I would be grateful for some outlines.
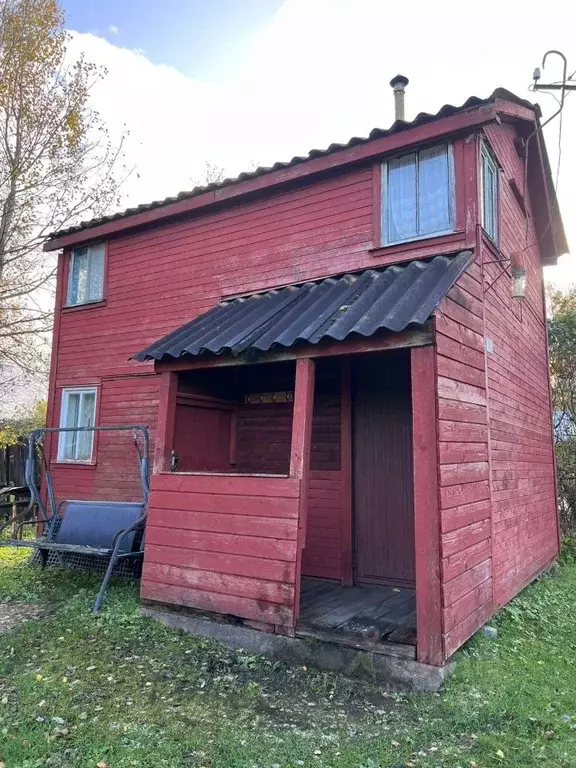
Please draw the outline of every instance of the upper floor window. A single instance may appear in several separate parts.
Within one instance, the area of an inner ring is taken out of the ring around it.
[[[72,253],[68,280],[67,305],[74,306],[102,300],[103,296],[104,270],[104,244],[95,245],[75,249]]]
[[[487,144],[483,141],[481,153],[481,174],[482,196],[482,225],[484,230],[495,243],[498,243],[498,167],[494,158]]]
[[[385,245],[453,232],[455,223],[454,204],[454,173],[452,147],[447,144],[421,150],[384,162],[382,168],[382,240]]]
[[[80,388],[78,389],[63,389],[62,396],[60,427],[68,428],[91,427],[95,425],[96,398],[96,388]],[[92,459],[94,431],[71,431],[59,433],[58,454],[58,461],[69,461],[88,462]]]

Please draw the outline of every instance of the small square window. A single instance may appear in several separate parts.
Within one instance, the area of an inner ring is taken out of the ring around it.
[[[451,145],[440,145],[408,154],[383,163],[382,168],[382,243],[389,244],[454,232],[454,176],[452,150]]]
[[[63,389],[62,396],[60,427],[66,428],[93,427],[95,423],[96,395],[96,388],[83,388],[81,389]],[[64,461],[88,462],[92,460],[94,431],[71,431],[59,433],[58,454],[58,461]]]
[[[491,152],[486,143],[482,143],[481,164],[482,204],[482,227],[494,243],[498,244],[498,177],[499,173],[497,164]]]
[[[75,306],[102,300],[103,296],[104,268],[104,244],[93,245],[76,249],[72,252],[68,282],[67,301],[67,306]]]

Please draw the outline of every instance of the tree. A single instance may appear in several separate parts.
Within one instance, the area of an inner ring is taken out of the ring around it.
[[[550,306],[549,337],[554,431],[556,442],[556,455],[561,526],[565,535],[574,535],[576,531],[576,285],[565,291],[548,288],[548,298]]]
[[[68,33],[64,30],[64,15],[59,0],[2,0],[0,14],[0,390],[21,371],[34,375],[45,369],[48,334],[51,328],[51,302],[48,294],[55,275],[55,259],[41,251],[42,241],[50,232],[71,226],[83,219],[102,215],[119,203],[119,176],[121,172],[123,136],[116,144],[111,141],[105,126],[89,102],[90,87],[106,73],[82,58],[73,62],[67,60]]]
[[[0,449],[15,444],[21,440],[33,430],[44,427],[46,423],[46,418],[47,404],[45,400],[35,402],[32,406],[22,410],[10,419],[0,423]]]

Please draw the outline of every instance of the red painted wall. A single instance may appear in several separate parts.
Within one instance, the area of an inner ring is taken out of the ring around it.
[[[491,515],[488,458],[488,436],[483,332],[481,267],[475,263],[442,303],[436,317],[437,337],[438,450],[439,462],[443,628],[444,651],[447,657],[486,621],[492,610]]]
[[[98,389],[98,424],[141,422],[150,426],[153,445],[160,385],[150,365],[129,360],[134,352],[228,296],[472,246],[477,238],[478,208],[473,135],[455,141],[457,232],[451,236],[378,250],[378,170],[371,162],[249,199],[108,241],[105,300],[98,306],[57,310],[47,423],[58,426],[62,386],[97,385]],[[437,319],[437,390],[441,537],[443,643],[447,656],[489,616],[493,603],[505,602],[551,560],[557,551],[549,410],[547,396],[541,275],[537,247],[528,250],[531,292],[522,309],[509,299],[507,277],[485,291],[501,269],[490,250],[476,248],[476,263],[441,307]],[[342,540],[337,447],[330,437],[336,405],[321,427],[314,418],[307,547],[303,559],[303,573],[338,578]],[[138,495],[136,460],[119,436],[99,437],[93,465],[63,465],[55,462],[55,440],[49,441],[57,497],[133,498]],[[510,178],[521,180],[523,171],[513,149],[514,128],[506,124],[486,129],[503,169],[501,243],[505,258],[523,236],[523,216],[507,185]],[[264,614],[217,597],[205,603],[262,621],[287,619],[281,607]],[[158,566],[203,570],[199,565],[163,562],[163,549],[144,582],[158,586],[169,571],[158,571]],[[236,501],[226,501],[215,535],[240,536],[233,520]],[[180,573],[176,586],[184,604],[189,589],[211,594],[212,586]],[[195,486],[181,490],[188,506],[181,512],[201,514],[194,506],[201,494]],[[486,335],[494,340],[494,350],[485,366],[482,339]],[[67,253],[59,273],[58,297],[65,295]],[[162,529],[161,504],[153,506],[151,529]],[[265,602],[282,607],[278,593],[265,592]],[[292,534],[283,530],[275,541],[293,542]],[[201,535],[194,551],[200,553],[205,543]],[[164,491],[156,478],[153,495]],[[289,576],[278,584],[291,585]]]
[[[442,536],[441,545],[444,652],[448,657],[489,618],[495,608],[505,604],[550,563],[559,554],[551,414],[549,398],[543,275],[536,235],[531,220],[526,239],[524,214],[509,184],[513,178],[520,187],[525,168],[514,147],[516,129],[510,124],[487,126],[486,135],[500,164],[500,233],[498,249],[480,231],[475,263],[459,281],[436,313],[437,343],[437,372],[440,499]],[[510,253],[526,248],[525,257],[528,270],[528,294],[525,300],[513,300],[508,274]],[[492,340],[493,352],[485,352],[484,338]],[[529,212],[538,201],[525,200]]]
[[[536,234],[532,225],[532,216],[526,239],[524,215],[510,187],[509,179],[523,179],[523,165],[514,148],[515,129],[509,125],[487,128],[487,136],[503,169],[501,181],[501,248],[504,255],[529,246],[524,252],[528,275],[528,292],[525,301],[511,299],[509,280],[501,278],[485,294],[485,332],[493,341],[494,351],[487,356],[491,475],[492,481],[494,595],[496,606],[504,604],[558,555],[557,515],[551,416],[548,382],[545,309],[543,298],[543,279]],[[482,248],[486,282],[492,283],[501,269],[489,247]],[[539,202],[528,200],[529,210]]]
[[[299,480],[292,478],[259,478],[236,476],[169,474],[153,474],[146,537],[146,554],[140,594],[143,599],[194,607],[203,610],[228,614],[273,625],[287,626],[293,623],[298,524]]]
[[[119,422],[141,421],[151,427],[153,442],[158,398],[158,382],[150,377],[153,365],[131,362],[130,356],[157,338],[215,305],[223,297],[393,262],[415,257],[414,245],[403,245],[378,251],[370,250],[377,244],[378,207],[373,196],[379,168],[370,161],[362,166],[334,171],[329,175],[286,187],[283,191],[263,193],[259,198],[229,204],[221,210],[191,214],[188,218],[107,241],[105,299],[100,305],[61,309],[67,277],[69,254],[64,254],[58,280],[58,297],[48,410],[48,424],[58,426],[62,386],[99,384],[102,410]],[[109,478],[103,468],[106,457],[98,451],[95,465],[87,470],[53,465],[57,495],[68,496],[75,479],[84,473],[87,479],[78,484],[77,496],[91,495],[93,488],[106,487]],[[458,206],[458,234],[418,243],[419,257],[454,250],[464,246],[465,212]],[[464,176],[464,142],[455,141],[457,185]],[[131,472],[128,454],[116,466],[117,473]],[[102,484],[97,478],[106,475]]]

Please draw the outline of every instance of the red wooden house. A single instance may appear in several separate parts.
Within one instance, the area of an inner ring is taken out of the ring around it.
[[[542,268],[567,250],[539,122],[538,108],[502,89],[490,96],[439,110],[321,151],[54,234],[44,247],[60,251],[48,418],[49,427],[142,422],[154,430],[155,452],[141,596],[147,605],[174,608],[285,637],[309,636],[440,666],[505,603],[555,560],[559,550]],[[137,478],[116,435],[101,432],[96,440],[53,439],[48,449],[57,491],[66,498],[126,498],[137,491]]]

